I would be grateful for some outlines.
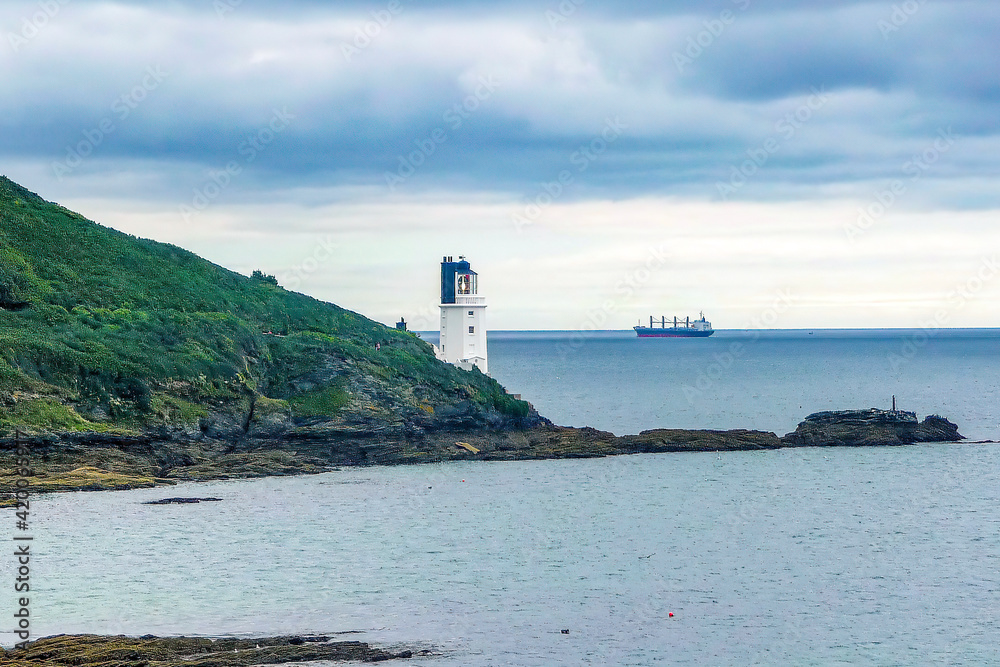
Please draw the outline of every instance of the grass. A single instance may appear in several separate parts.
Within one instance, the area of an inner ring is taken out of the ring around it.
[[[166,394],[158,394],[153,396],[150,403],[152,412],[167,422],[182,423],[193,423],[208,415],[207,409],[203,406],[195,404],[178,397]]]
[[[320,389],[301,394],[292,398],[288,402],[291,406],[294,415],[301,417],[311,417],[329,415],[335,415],[350,402],[350,394],[341,386],[328,386]]]
[[[60,431],[64,432],[83,431],[103,432],[107,430],[107,425],[89,421],[80,416],[72,407],[50,398],[39,398],[19,401],[12,407],[0,407],[0,429],[9,432],[16,428],[28,431]]]

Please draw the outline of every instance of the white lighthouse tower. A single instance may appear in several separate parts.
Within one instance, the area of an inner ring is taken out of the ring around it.
[[[477,367],[484,374],[488,372],[486,327],[485,320],[486,298],[478,294],[478,276],[462,255],[456,263],[451,256],[445,256],[441,264],[441,286],[439,358],[467,370]]]

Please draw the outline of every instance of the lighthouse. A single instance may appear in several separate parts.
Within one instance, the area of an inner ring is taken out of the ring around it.
[[[437,358],[468,370],[475,366],[484,374],[488,372],[485,318],[486,298],[478,293],[478,276],[464,256],[460,256],[457,262],[450,256],[445,256],[441,264],[440,336]]]

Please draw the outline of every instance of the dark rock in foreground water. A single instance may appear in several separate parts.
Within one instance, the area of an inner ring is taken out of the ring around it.
[[[378,662],[400,658],[410,658],[413,654],[408,650],[395,653],[372,647],[367,643],[352,641],[331,642],[325,637],[300,637],[290,636],[254,639],[216,639],[181,637],[170,638],[81,635],[59,635],[38,640],[21,649],[15,649],[0,655],[0,665],[42,666],[69,665],[84,667],[103,667],[113,665],[117,667],[147,666],[154,667],[237,667],[294,663],[309,661],[347,661]]]
[[[222,498],[208,497],[204,498],[188,497],[174,497],[144,502],[143,504],[150,505],[183,504],[194,504],[202,502],[221,502]]]
[[[957,425],[939,416],[928,416],[920,423],[915,413],[896,410],[873,409],[821,412],[810,415],[791,433],[782,438],[785,444],[791,446],[850,446],[901,445],[925,442],[951,442],[965,439],[958,431]]]

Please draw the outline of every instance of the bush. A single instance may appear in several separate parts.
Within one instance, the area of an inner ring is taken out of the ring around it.
[[[263,273],[261,270],[254,270],[251,275],[251,279],[260,282],[268,283],[278,287],[278,282],[275,276]]]

